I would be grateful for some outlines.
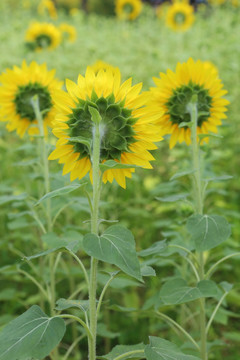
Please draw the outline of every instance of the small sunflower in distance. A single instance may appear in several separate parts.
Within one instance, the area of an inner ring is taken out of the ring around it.
[[[52,126],[52,121],[55,115],[55,110],[52,101],[52,96],[56,89],[60,89],[63,83],[54,78],[55,70],[48,71],[46,64],[39,65],[35,62],[33,62],[28,66],[24,60],[21,67],[14,66],[13,69],[8,69],[0,75],[0,121],[7,121],[7,128],[10,132],[16,130],[18,135],[22,137],[27,130],[30,136],[39,133],[36,117],[31,102],[31,100],[34,95],[38,95],[40,110],[43,116],[45,133],[47,130],[47,126]]]
[[[97,60],[94,64],[90,66],[94,72],[95,74],[96,75],[99,71],[103,69],[104,70],[110,69],[110,70],[114,72],[119,70],[118,69],[117,67],[113,67],[112,65],[105,62],[101,60]]]
[[[83,178],[88,172],[92,173],[91,154],[91,148],[86,143],[92,144],[94,127],[89,108],[94,107],[99,113],[101,117],[100,127],[101,139],[100,160],[102,164],[109,159],[120,163],[148,168],[152,168],[150,161],[154,159],[149,151],[157,148],[154,143],[162,140],[161,131],[156,122],[150,115],[147,119],[141,119],[145,97],[139,94],[143,84],[131,85],[131,78],[121,84],[121,76],[119,70],[114,73],[109,69],[99,71],[96,75],[90,66],[86,71],[85,77],[79,75],[77,84],[69,80],[66,81],[67,92],[57,91],[54,96],[55,105],[57,109],[57,115],[54,124],[53,132],[59,139],[56,145],[56,149],[49,155],[49,160],[59,159],[59,163],[64,163],[63,175],[70,173],[70,181]],[[134,168],[130,168],[106,170],[103,175],[103,181],[112,183],[114,178],[121,187],[126,188],[126,177],[131,178]]]
[[[52,19],[57,19],[58,15],[57,16],[57,11],[54,2],[51,0],[43,0],[39,3],[38,8],[38,12],[40,15],[44,15],[46,9]]]
[[[169,6],[166,16],[166,23],[168,27],[175,31],[185,31],[189,29],[192,25],[195,19],[194,12],[194,10],[192,6],[184,2],[176,1],[178,2],[173,3],[173,5]]]
[[[27,46],[32,50],[40,51],[41,50],[46,49],[51,50],[57,47],[61,42],[61,33],[59,29],[57,27],[50,23],[46,23],[34,22],[29,27],[26,33],[25,39],[27,43]]]
[[[204,62],[199,60],[195,62],[191,57],[187,62],[182,64],[178,63],[175,72],[168,70],[166,74],[160,72],[160,78],[154,78],[156,87],[149,90],[149,100],[146,109],[146,116],[150,112],[157,117],[160,128],[167,134],[171,134],[170,143],[170,148],[173,148],[178,141],[181,143],[185,141],[189,146],[191,142],[191,130],[186,124],[191,121],[190,115],[188,110],[188,106],[194,94],[197,98],[198,124],[197,130],[198,134],[202,134],[217,133],[217,126],[221,124],[221,119],[226,118],[225,112],[227,111],[226,106],[230,102],[222,97],[228,92],[223,89],[223,85],[217,74],[211,68],[207,68]],[[208,141],[207,135],[204,141]]]
[[[142,4],[141,0],[116,0],[115,10],[118,18],[122,20],[133,20],[137,18],[140,14],[142,10]]]
[[[75,27],[66,23],[61,23],[63,24],[60,24],[59,28],[63,35],[66,34],[67,36],[67,40],[72,43],[76,41],[77,36],[77,32]]]

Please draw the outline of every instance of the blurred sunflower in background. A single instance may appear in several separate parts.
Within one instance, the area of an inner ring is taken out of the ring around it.
[[[52,126],[52,121],[55,115],[55,110],[52,101],[52,96],[56,89],[61,89],[62,83],[54,77],[55,73],[55,70],[48,71],[46,64],[39,65],[35,62],[33,62],[28,66],[24,60],[21,67],[14,66],[13,69],[8,69],[0,75],[0,121],[7,121],[7,128],[10,132],[16,130],[18,135],[22,137],[27,130],[30,136],[39,133],[37,121],[35,115],[31,101],[34,96],[38,95],[40,109],[44,122],[45,133],[47,134],[47,126]]]
[[[143,108],[146,98],[139,94],[143,84],[132,85],[132,78],[121,84],[120,70],[113,72],[109,69],[101,69],[96,75],[92,68],[88,66],[85,77],[79,75],[77,84],[69,80],[66,81],[67,92],[61,91],[55,92],[54,98],[57,114],[54,124],[53,132],[59,139],[56,144],[56,148],[49,157],[49,160],[59,159],[59,163],[64,163],[63,175],[70,173],[70,181],[83,178],[89,171],[91,176],[92,169],[91,158],[94,124],[91,117],[91,108],[97,109],[101,117],[100,125],[101,143],[100,159],[102,163],[108,160],[113,160],[122,164],[135,165],[145,168],[152,168],[150,161],[154,159],[149,151],[157,148],[154,142],[162,141],[161,130],[150,114],[145,120],[141,118]],[[111,169],[104,172],[103,181],[112,183],[114,178],[121,187],[126,188],[126,177],[131,178],[134,168],[128,167],[123,169]]]
[[[38,6],[38,12],[40,15],[44,15],[46,11],[50,16],[51,18],[55,20],[58,16],[57,14],[57,10],[53,1],[51,0],[41,0],[41,1]]]
[[[52,49],[56,48],[61,42],[61,32],[57,27],[50,23],[46,23],[34,22],[29,27],[26,33],[25,39],[27,45],[29,49],[39,51],[45,49],[51,50]]]
[[[61,23],[63,24],[60,24],[59,28],[63,36],[64,36],[65,33],[67,36],[67,40],[70,42],[75,42],[77,37],[77,32],[75,27],[66,23]]]
[[[115,11],[118,18],[124,20],[133,20],[137,18],[140,14],[142,10],[142,4],[141,0],[116,0],[115,7]]]
[[[166,14],[166,25],[170,28],[175,31],[185,31],[189,29],[192,25],[195,19],[193,7],[187,3],[183,1],[178,1],[169,6],[169,7]]]
[[[117,67],[114,67],[110,64],[101,60],[97,60],[94,64],[90,66],[91,68],[94,72],[96,74],[101,70],[106,70],[108,69],[114,72],[119,70],[118,69]]]
[[[208,70],[212,70],[210,71],[214,74],[213,75],[217,77],[219,74],[218,68],[210,61],[204,61],[203,64],[205,69]]]
[[[156,88],[151,88],[148,94],[149,100],[146,109],[146,113],[145,118],[151,112],[153,116],[158,116],[158,122],[161,129],[167,134],[171,134],[170,143],[170,148],[173,148],[177,142],[186,142],[188,146],[191,142],[191,130],[187,125],[191,120],[190,114],[188,109],[188,105],[194,95],[197,96],[198,126],[197,130],[199,134],[209,134],[210,132],[217,133],[217,126],[221,124],[221,120],[226,118],[225,112],[228,110],[225,106],[230,102],[222,97],[228,92],[223,89],[223,85],[217,74],[214,72],[212,67],[206,67],[206,63],[199,60],[195,62],[191,57],[187,62],[182,64],[178,63],[175,72],[168,70],[166,74],[160,72],[160,78],[154,78]],[[207,137],[203,139],[207,141]]]

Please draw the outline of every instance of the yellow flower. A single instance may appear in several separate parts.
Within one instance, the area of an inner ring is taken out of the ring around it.
[[[116,0],[115,9],[117,15],[120,19],[125,20],[133,20],[137,18],[140,14],[142,10],[142,4],[141,0]]]
[[[68,40],[70,42],[75,42],[77,37],[77,33],[75,27],[66,23],[61,23],[59,27],[60,31],[64,34],[64,33],[67,34]]]
[[[169,3],[164,3],[156,7],[156,14],[159,19],[161,19],[165,17],[166,15],[167,10],[169,7],[170,6]]]
[[[239,7],[240,5],[240,0],[231,0],[231,2],[232,6],[237,7]]]
[[[210,61],[204,61],[203,64],[205,69],[207,70],[211,70],[214,76],[218,76],[219,72],[218,73],[218,68]]]
[[[72,16],[78,16],[81,12],[79,8],[72,8],[69,10],[69,14]]]
[[[91,65],[92,70],[94,71],[95,75],[101,70],[104,69],[102,70],[106,70],[108,69],[112,71],[113,72],[118,71],[118,68],[117,67],[113,67],[113,66],[101,60],[97,60],[93,65]]]
[[[178,1],[173,4],[173,5],[169,7],[166,16],[166,22],[167,26],[176,31],[185,31],[189,29],[193,23],[195,19],[194,14],[193,7],[187,3]]]
[[[45,23],[33,22],[29,27],[26,34],[25,39],[30,48],[31,48],[38,51],[44,49],[53,49],[60,45],[61,39],[61,33],[59,29],[57,27],[50,23]]]
[[[42,15],[46,12],[44,11],[47,10],[49,14],[52,19],[57,19],[58,15],[57,16],[57,11],[53,1],[49,0],[43,0],[39,3],[38,8],[38,12],[41,16]]]
[[[159,127],[151,116],[146,119],[141,119],[145,97],[139,94],[141,90],[142,84],[131,86],[132,78],[121,84],[121,76],[119,70],[113,73],[110,69],[100,70],[96,75],[90,66],[86,71],[85,77],[79,75],[77,84],[66,79],[67,92],[57,91],[54,96],[55,105],[57,109],[57,114],[53,132],[59,139],[55,149],[50,156],[50,160],[59,159],[59,163],[64,163],[63,175],[70,173],[71,181],[83,178],[88,172],[92,173],[91,154],[92,135],[95,128],[89,110],[89,106],[97,109],[101,117],[100,127],[101,137],[101,154],[100,159],[102,163],[108,160],[112,160],[125,164],[136,165],[145,168],[152,168],[150,161],[154,159],[149,150],[156,149],[154,142],[162,140]],[[106,170],[103,175],[103,182],[113,182],[114,178],[121,187],[126,188],[126,177],[131,178],[134,168],[130,168]]]
[[[206,63],[199,60],[195,62],[191,57],[187,62],[182,64],[178,63],[175,72],[168,70],[166,74],[160,72],[160,78],[154,78],[156,88],[151,88],[148,94],[149,100],[145,110],[147,114],[151,112],[153,116],[158,117],[158,122],[160,127],[165,134],[171,134],[170,144],[170,148],[174,147],[177,141],[181,143],[185,141],[188,146],[191,142],[191,131],[189,127],[183,124],[190,122],[190,115],[188,109],[188,105],[191,100],[193,95],[197,95],[198,125],[197,130],[199,134],[217,133],[217,126],[221,124],[221,119],[226,118],[225,112],[228,110],[224,107],[230,103],[226,99],[222,98],[228,91],[223,90],[223,85],[217,74],[210,68],[206,67]],[[205,142],[209,138],[204,138]]]
[[[56,89],[60,89],[62,85],[61,82],[54,78],[55,70],[48,71],[46,64],[39,65],[35,62],[33,62],[28,66],[24,60],[21,67],[14,66],[13,69],[7,69],[6,72],[0,75],[0,121],[7,121],[7,129],[10,131],[16,130],[18,135],[22,137],[27,130],[30,135],[33,135],[39,133],[37,123],[31,102],[31,100],[34,95],[38,95],[40,108],[43,117],[45,132],[47,132],[47,126],[52,126],[52,121],[55,115],[55,110],[52,103],[52,96]]]

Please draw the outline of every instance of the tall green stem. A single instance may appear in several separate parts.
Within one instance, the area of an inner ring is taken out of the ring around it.
[[[100,133],[99,124],[95,124],[93,138],[93,148],[92,159],[93,191],[92,211],[91,220],[91,232],[96,235],[98,235],[98,224],[100,192],[100,171],[99,167],[100,157],[100,150],[101,140]],[[91,260],[90,283],[89,290],[89,295],[90,327],[92,338],[88,338],[89,350],[89,360],[96,360],[96,345],[97,323],[97,311],[96,300],[97,278],[97,268],[98,260],[92,257]]]
[[[39,99],[37,95],[32,98],[32,104],[38,124],[40,135],[40,142],[42,157],[42,161],[44,177],[44,186],[46,194],[50,192],[50,181],[48,161],[48,154],[47,145],[45,140],[44,127],[43,119],[39,104]],[[54,254],[50,254],[49,257],[50,279],[50,308],[51,316],[55,316],[55,311],[54,311],[56,299],[55,288],[54,256]],[[51,205],[51,200],[49,197],[46,201],[46,209],[47,231],[48,233],[52,231]],[[58,356],[57,349],[54,349],[52,358],[57,360]]]
[[[203,213],[203,200],[202,181],[201,166],[200,155],[200,151],[197,134],[198,119],[197,100],[193,97],[190,105],[189,103],[192,126],[191,130],[192,138],[192,154],[193,158],[194,178],[194,184],[195,206],[195,212],[200,215],[204,214]],[[202,360],[208,360],[207,347],[206,323],[205,298],[200,298],[200,325],[201,341],[200,348],[201,356]],[[196,254],[198,258],[199,264],[199,276],[200,280],[204,280],[205,276],[204,267],[204,253],[200,252]]]

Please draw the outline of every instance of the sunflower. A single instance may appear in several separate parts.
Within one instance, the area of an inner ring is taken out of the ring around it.
[[[69,42],[75,42],[77,37],[77,35],[76,28],[73,26],[66,23],[62,23],[62,25],[61,23],[59,27],[60,31],[64,34],[67,34],[67,38]]]
[[[158,147],[153,143],[162,140],[161,131],[154,119],[150,116],[146,119],[141,119],[145,97],[139,94],[142,84],[131,86],[132,78],[121,84],[120,70],[113,73],[110,69],[100,70],[96,75],[92,68],[88,66],[85,77],[79,75],[77,84],[66,79],[67,92],[61,91],[55,92],[54,98],[57,114],[54,124],[53,133],[59,138],[55,149],[49,157],[50,160],[59,159],[59,163],[64,163],[63,175],[70,173],[70,181],[83,178],[88,172],[92,173],[91,154],[91,145],[87,147],[86,143],[91,144],[94,125],[88,107],[96,108],[101,116],[100,128],[101,136],[101,164],[108,160],[146,168],[152,168],[150,161],[154,159],[149,151]],[[105,171],[103,175],[103,181],[112,183],[114,178],[121,187],[126,188],[126,177],[131,177],[134,168],[129,167],[122,169],[114,169]]]
[[[142,9],[142,4],[141,0],[116,0],[115,9],[117,15],[120,19],[125,20],[133,20],[137,18],[140,14]]]
[[[14,66],[14,69],[8,69],[0,75],[0,121],[7,121],[7,129],[10,131],[16,130],[18,135],[22,137],[27,130],[30,135],[33,135],[39,133],[37,125],[37,121],[31,104],[31,100],[34,95],[38,95],[40,108],[44,121],[44,128],[47,133],[47,126],[51,126],[55,114],[55,110],[52,103],[52,96],[56,89],[60,89],[62,85],[61,82],[54,78],[55,70],[48,71],[46,65],[46,64],[39,65],[35,62],[33,62],[28,66],[24,60],[21,67]]]
[[[194,11],[192,6],[184,2],[177,1],[172,5],[169,7],[166,16],[166,22],[167,26],[176,31],[185,31],[189,29],[193,23],[195,19],[194,15]]]
[[[217,74],[211,68],[207,68],[205,63],[199,60],[195,62],[191,57],[187,62],[182,64],[178,63],[175,73],[170,70],[165,74],[160,72],[160,78],[153,78],[157,88],[151,88],[148,94],[148,103],[145,110],[147,115],[151,110],[152,116],[158,116],[158,121],[159,125],[166,134],[171,134],[170,144],[170,148],[174,147],[177,141],[181,143],[185,141],[188,146],[191,142],[191,130],[185,124],[191,121],[188,109],[188,105],[191,100],[193,95],[197,95],[198,125],[197,130],[199,134],[207,134],[210,132],[217,133],[217,126],[221,124],[221,119],[226,118],[225,112],[227,110],[225,106],[230,103],[226,99],[222,98],[228,91],[223,90],[223,85]],[[207,137],[203,140],[208,141]]]
[[[49,14],[52,19],[57,19],[58,15],[57,16],[57,11],[54,2],[51,0],[43,0],[39,3],[38,8],[38,13],[41,15],[43,15],[45,12],[47,10]]]
[[[93,65],[91,65],[92,70],[94,71],[95,75],[101,70],[103,69],[104,70],[110,69],[113,72],[118,71],[118,68],[117,67],[113,67],[112,65],[105,62],[101,60],[97,60]]]
[[[30,26],[27,31],[25,38],[29,47],[30,48],[38,51],[44,49],[44,48],[49,49],[53,49],[57,47],[60,43],[61,41],[61,33],[59,29],[57,27],[50,23],[43,23],[35,22],[30,25]]]
[[[204,61],[203,64],[205,69],[207,70],[211,70],[213,74],[213,75],[218,76],[219,72],[218,73],[218,68],[210,61]]]

